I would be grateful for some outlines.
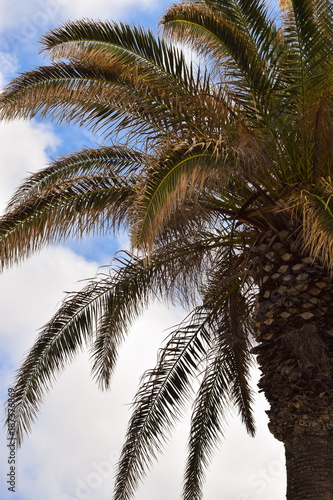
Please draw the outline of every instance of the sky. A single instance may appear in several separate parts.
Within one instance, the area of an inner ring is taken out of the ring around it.
[[[107,500],[112,498],[114,472],[130,415],[130,404],[138,387],[140,377],[145,370],[155,365],[157,350],[166,336],[168,328],[178,323],[185,315],[184,311],[156,303],[135,323],[120,353],[119,363],[109,392],[101,392],[91,378],[88,354],[82,353],[58,378],[52,390],[47,396],[31,434],[17,453],[15,493],[8,490],[7,475],[9,471],[7,442],[4,430],[0,435],[0,495],[3,500]],[[0,394],[2,411],[14,374],[34,340],[38,331],[56,311],[66,291],[80,290],[83,280],[93,277],[101,266],[110,262],[115,251],[128,246],[125,236],[121,235],[115,240],[111,237],[78,243],[71,241],[61,246],[47,248],[0,276]],[[156,30],[158,19],[170,2],[163,0],[0,0],[0,88],[18,74],[45,62],[39,54],[38,40],[43,33],[69,19],[92,18],[138,23]],[[222,442],[209,470],[204,491],[204,500],[282,500],[285,496],[284,448],[268,433],[266,411],[269,406],[261,393],[256,399],[257,434],[255,438],[249,438],[236,415],[230,419]],[[4,208],[13,191],[28,174],[46,166],[52,157],[98,143],[98,138],[72,127],[58,127],[51,123],[34,121],[0,122],[0,212]],[[175,500],[180,497],[190,415],[185,415],[161,457],[135,496],[135,500]],[[254,388],[258,377],[258,371],[253,372]]]

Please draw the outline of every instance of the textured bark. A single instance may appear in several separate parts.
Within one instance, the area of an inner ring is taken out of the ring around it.
[[[333,435],[325,435],[323,436],[307,436],[300,441],[299,439],[294,439],[285,443],[286,455],[287,477],[287,500],[333,500]]]
[[[268,234],[263,242],[253,250],[259,255],[254,264],[259,287],[258,305],[255,317],[258,346],[253,350],[257,353],[262,376],[259,384],[270,404],[269,419],[269,428],[276,438],[284,442],[294,435],[333,433],[333,287],[332,280],[320,263],[302,254],[297,240],[284,231],[276,235]]]
[[[326,269],[317,261],[302,253],[301,245],[293,232],[283,231],[277,234],[267,233],[253,250],[253,273],[257,280],[259,291],[255,318],[258,345],[254,348],[262,374],[259,385],[270,404],[269,417],[269,427],[274,436],[285,444],[287,464],[287,500],[333,500],[333,315],[333,282]]]

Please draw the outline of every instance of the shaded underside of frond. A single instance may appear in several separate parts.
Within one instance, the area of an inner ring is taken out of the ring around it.
[[[141,152],[134,149],[121,146],[99,146],[101,147],[85,149],[80,152],[64,156],[53,161],[49,166],[34,173],[27,178],[16,191],[10,200],[7,207],[6,212],[11,212],[20,204],[29,202],[35,196],[43,192],[54,190],[60,192],[64,190],[68,185],[72,185],[84,178],[90,178],[111,179],[119,186],[134,183],[139,174],[149,162],[149,157]]]
[[[39,250],[47,244],[64,241],[71,236],[79,239],[88,234],[96,234],[103,235],[110,231],[116,231],[121,223],[125,223],[133,201],[134,192],[133,187],[125,184],[118,185],[110,179],[104,177],[100,178],[82,177],[73,183],[69,181],[62,186],[56,186],[39,194],[34,195],[28,200],[18,205],[11,211],[6,213],[0,220],[0,259],[2,268],[10,264],[18,262],[32,253]]]
[[[196,74],[192,65],[186,61],[184,55],[180,50],[158,38],[150,31],[138,26],[130,26],[124,23],[117,23],[106,21],[95,22],[87,20],[68,22],[44,35],[41,41],[43,48],[54,59],[65,58],[77,60],[88,60],[94,63],[109,65],[115,62],[123,67],[126,72],[145,71],[152,81],[159,80],[160,84],[164,81],[167,90],[174,86],[178,93],[183,94],[186,88],[186,93],[195,91],[198,82]]]
[[[104,67],[91,65],[85,62],[75,63],[60,63],[39,68],[21,75],[8,86],[0,97],[0,117],[5,120],[19,117],[31,118],[37,115],[41,118],[49,118],[60,123],[68,124],[73,123],[90,128],[94,132],[98,131],[107,138],[118,135],[124,139],[124,131],[127,131],[126,142],[131,139],[137,143],[147,139],[151,141],[164,134],[177,136],[183,134],[188,135],[192,128],[192,135],[200,130],[189,106],[193,101],[192,94],[177,91],[173,92],[169,89],[167,93],[164,86],[150,81],[145,75],[123,74],[123,70],[116,65]]]

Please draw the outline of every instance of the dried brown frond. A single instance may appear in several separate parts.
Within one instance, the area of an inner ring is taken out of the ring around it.
[[[291,5],[291,0],[278,0],[278,2],[281,12],[286,12],[290,9]]]
[[[289,199],[284,202],[284,209],[289,210],[293,218],[301,216],[302,226],[303,251],[316,259],[320,260],[330,273],[333,273],[333,181],[329,178],[319,180],[317,189],[311,191],[303,189],[298,192],[293,194]]]

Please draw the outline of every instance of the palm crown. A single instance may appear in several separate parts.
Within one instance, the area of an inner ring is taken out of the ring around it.
[[[37,116],[67,123],[75,123],[99,132],[111,145],[64,156],[26,180],[11,199],[0,225],[1,262],[3,267],[20,260],[47,243],[127,228],[135,254],[119,255],[113,270],[92,280],[79,294],[70,295],[41,333],[17,375],[17,431],[19,442],[30,427],[44,394],[56,375],[83,345],[90,348],[93,355],[93,374],[101,386],[107,389],[117,358],[117,350],[132,322],[155,295],[192,307],[186,320],[173,332],[160,354],[157,366],[146,374],[134,404],[134,410],[119,465],[115,498],[129,499],[163,442],[163,436],[181,413],[184,401],[190,397],[193,378],[203,372],[194,405],[185,477],[184,498],[193,499],[201,497],[203,474],[223,427],[223,415],[229,402],[237,408],[249,432],[254,433],[249,373],[254,332],[252,318],[256,289],[265,294],[257,255],[262,245],[267,255],[267,241],[288,240],[287,248],[295,258],[311,255],[326,277],[331,273],[333,216],[332,186],[332,13],[328,1],[293,0],[278,14],[258,0],[199,0],[170,6],[161,20],[164,38],[155,38],[151,32],[121,24],[84,21],[70,22],[43,36],[43,50],[55,62],[21,75],[1,94],[0,111],[2,119]],[[189,45],[206,65],[203,71],[167,40]],[[258,313],[256,326],[265,328]]]

